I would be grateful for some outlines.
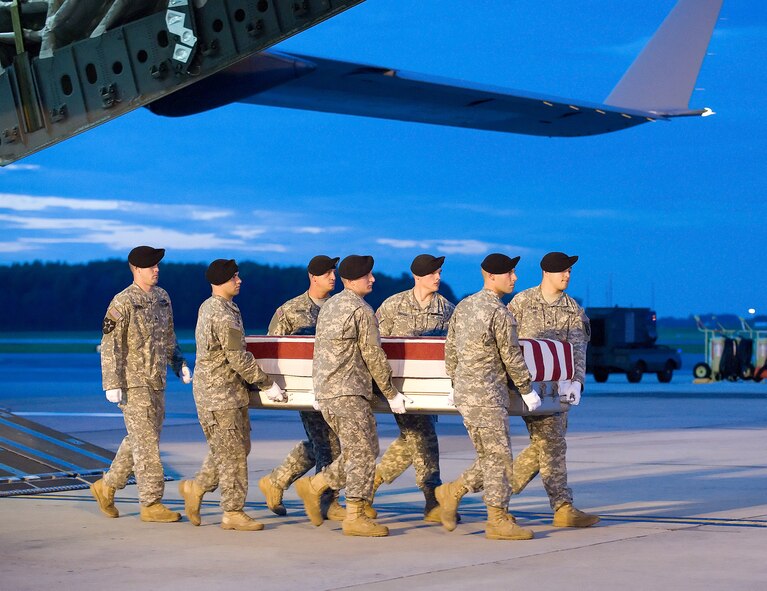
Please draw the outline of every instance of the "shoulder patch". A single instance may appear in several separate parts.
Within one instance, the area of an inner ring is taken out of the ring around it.
[[[106,316],[103,321],[102,327],[102,331],[104,335],[108,334],[112,332],[116,326],[116,322],[108,316]]]
[[[114,307],[110,307],[107,312],[107,317],[111,319],[116,322],[117,321],[119,321],[122,317],[122,313]]]
[[[238,350],[242,350],[242,338],[243,334],[238,326],[230,326],[228,331],[227,342],[227,350],[233,351]]]

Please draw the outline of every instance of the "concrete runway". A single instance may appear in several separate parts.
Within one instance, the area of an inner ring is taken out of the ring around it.
[[[271,515],[255,483],[277,464],[303,434],[298,417],[288,412],[252,412],[253,448],[249,463],[251,483],[247,511],[267,525],[263,532],[221,531],[217,494],[205,496],[202,527],[193,527],[186,520],[173,524],[144,524],[139,519],[135,486],[118,491],[119,520],[104,518],[87,490],[0,499],[0,588],[9,590],[66,589],[315,589],[551,589],[760,589],[767,588],[767,391],[765,383],[691,385],[686,370],[666,386],[648,378],[640,385],[628,385],[623,376],[612,376],[607,384],[589,383],[581,405],[570,412],[568,467],[577,507],[601,514],[602,523],[586,530],[555,529],[551,525],[551,508],[538,478],[509,506],[521,524],[533,528],[537,537],[530,541],[490,541],[483,537],[485,513],[480,494],[466,496],[462,505],[463,521],[453,533],[421,521],[423,497],[415,486],[412,470],[377,494],[376,507],[392,534],[388,538],[368,539],[343,537],[339,524],[328,522],[317,528],[310,525],[292,488],[286,495],[287,517]],[[114,451],[125,431],[120,417],[103,398],[92,358],[69,356],[65,364],[0,355],[0,406]],[[168,413],[162,446],[166,472],[176,478],[193,476],[207,449],[194,413],[190,389],[172,380],[168,393]],[[443,479],[453,479],[471,462],[475,454],[458,416],[440,417],[439,427]],[[390,416],[378,417],[382,450],[397,434],[396,425]],[[527,440],[522,421],[512,417],[513,449],[521,451]],[[170,508],[182,509],[176,482],[168,482],[165,497]],[[33,376],[25,368],[26,362],[34,366]]]

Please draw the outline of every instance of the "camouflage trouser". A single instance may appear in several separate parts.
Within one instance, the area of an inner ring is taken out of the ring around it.
[[[565,436],[567,427],[567,413],[559,413],[552,415],[523,417],[530,435],[530,445],[521,452],[514,461],[513,493],[518,495],[539,472],[545,489],[548,495],[552,509],[556,510],[565,503],[572,503],[572,491],[567,484],[566,452],[567,448]]]
[[[300,442],[292,449],[281,465],[273,470],[270,477],[275,487],[286,489],[296,480],[308,472],[311,468],[316,466],[316,472],[320,471],[340,455],[340,443],[338,437],[330,428],[320,412],[306,411],[300,411],[300,416],[308,439]]]
[[[379,472],[385,483],[391,483],[405,471],[411,464],[414,466],[417,486],[422,489],[433,489],[441,484],[439,464],[439,447],[435,427],[436,417],[427,415],[394,414],[395,419],[402,433],[392,442],[383,455],[378,467]]]
[[[488,506],[507,508],[511,492],[511,484],[513,476],[513,464],[507,412],[506,408],[478,407],[459,407],[465,426],[477,452],[477,460],[461,475],[466,487],[472,492],[484,491],[484,500]]]
[[[379,450],[376,422],[369,401],[362,396],[342,396],[319,401],[323,416],[330,427],[338,436],[341,444],[341,454],[323,472],[330,487],[335,490],[346,489],[346,498],[353,501],[360,500],[372,501],[375,463]]]
[[[122,441],[109,470],[104,476],[105,483],[116,489],[124,488],[132,472],[135,474],[140,504],[146,506],[159,502],[162,498],[164,490],[164,475],[160,457],[159,442],[164,416],[164,391],[147,388],[130,388],[125,391],[125,402],[119,405],[124,417],[127,435]]]
[[[221,486],[221,506],[224,511],[239,511],[243,509],[248,489],[248,476],[247,457],[251,449],[250,432],[250,423],[247,406],[242,408],[211,411],[198,409],[198,417],[210,449],[195,479],[198,485],[208,493]]]

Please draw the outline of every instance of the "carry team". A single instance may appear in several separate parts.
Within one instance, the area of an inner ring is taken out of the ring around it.
[[[511,494],[519,494],[539,472],[554,513],[554,527],[589,527],[600,519],[576,509],[567,483],[566,444],[567,413],[523,416],[531,443],[513,460],[509,435],[508,408],[515,389],[531,412],[540,407],[543,386],[562,401],[577,406],[583,389],[589,324],[582,308],[565,292],[577,257],[554,251],[541,259],[542,283],[516,295],[506,307],[500,299],[514,290],[518,259],[494,252],[481,262],[483,288],[455,306],[438,293],[444,258],[421,253],[410,265],[415,287],[387,298],[375,313],[363,298],[374,290],[373,257],[352,255],[341,260],[320,255],[308,262],[308,290],[278,307],[268,328],[271,335],[315,334],[312,378],[317,411],[299,412],[307,438],[296,445],[281,464],[257,483],[271,512],[286,516],[282,493],[293,484],[311,523],[318,526],[326,519],[340,521],[345,535],[378,537],[388,535],[388,528],[375,521],[374,495],[380,486],[391,483],[413,464],[417,484],[425,496],[424,519],[454,531],[459,521],[458,506],[465,493],[483,491],[487,512],[486,536],[491,539],[517,540],[533,538],[533,530],[519,526],[507,510]],[[202,496],[219,488],[223,529],[253,531],[265,527],[243,511],[248,489],[247,457],[250,451],[249,388],[256,387],[274,402],[287,401],[286,394],[246,349],[242,316],[234,300],[242,283],[235,260],[217,259],[210,264],[205,275],[213,293],[200,307],[195,333],[197,357],[193,379],[176,341],[170,297],[157,283],[164,250],[139,245],[127,257],[134,283],[114,297],[105,314],[101,351],[103,386],[108,400],[119,405],[128,431],[109,470],[90,489],[105,516],[119,517],[113,498],[134,473],[139,494],[140,519],[149,522],[178,522],[182,515],[163,506],[164,478],[158,443],[164,416],[164,389],[168,364],[184,383],[192,383],[199,421],[210,449],[196,477],[178,483],[186,515],[192,525],[200,525]],[[381,345],[381,336],[445,336],[445,367],[454,387],[448,398],[461,414],[478,457],[455,482],[441,482],[435,416],[406,414],[408,399],[393,386],[391,369]],[[574,352],[574,379],[534,385],[519,348],[518,338],[545,338],[570,342]],[[401,432],[376,464],[379,451],[376,423],[372,408],[374,382],[389,404]],[[331,297],[338,274],[344,289]],[[339,502],[339,491],[345,490],[345,508]]]

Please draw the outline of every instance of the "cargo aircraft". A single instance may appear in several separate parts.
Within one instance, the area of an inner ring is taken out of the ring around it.
[[[171,117],[191,115],[235,102],[274,106],[539,136],[562,137],[590,136],[625,129],[651,121],[713,114],[709,108],[689,108],[690,98],[723,0],[680,0],[606,99],[600,104],[477,85],[381,67],[268,50],[271,46],[365,1],[355,0],[39,0],[0,2],[0,165],[5,165],[143,105],[156,114]]]

